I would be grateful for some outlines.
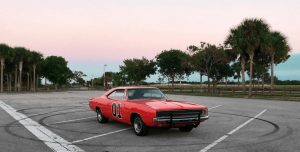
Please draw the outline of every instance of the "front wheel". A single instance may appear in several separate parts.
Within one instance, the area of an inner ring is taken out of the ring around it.
[[[134,119],[133,124],[134,131],[137,136],[145,136],[148,132],[148,128],[145,124],[140,116],[136,116]]]
[[[181,127],[178,129],[182,132],[190,132],[193,128],[193,126],[184,126],[186,127]]]
[[[97,109],[96,111],[97,117],[97,121],[100,123],[104,123],[108,122],[108,120],[102,113],[100,109]]]

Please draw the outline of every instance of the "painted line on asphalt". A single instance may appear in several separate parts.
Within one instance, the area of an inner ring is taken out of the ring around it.
[[[40,140],[44,142],[51,149],[56,152],[63,152],[67,151],[70,152],[83,152],[85,151],[76,146],[54,133],[49,130],[35,121],[25,115],[21,113],[17,112],[17,110],[10,106],[6,104],[2,101],[0,99],[0,107],[21,124],[29,131]]]
[[[221,142],[231,135],[234,134],[234,133],[242,128],[252,121],[260,116],[268,110],[266,109],[265,109],[259,113],[255,116],[251,118],[231,131],[221,137],[215,141],[199,151],[200,152],[205,152],[209,150],[215,146],[219,143]]]
[[[74,143],[72,144],[77,143],[89,140],[96,138],[101,137],[112,134],[124,131],[131,129],[132,128],[124,128],[126,129],[115,130],[117,131],[109,132],[107,133],[94,136],[79,140],[74,141],[71,143]]]
[[[73,119],[69,120],[61,121],[50,123],[46,124],[49,125],[60,124],[69,122],[73,122],[77,121],[82,120],[93,118],[97,118],[94,116],[90,116],[92,117],[87,117],[83,118]]]
[[[212,107],[208,108],[208,110],[211,110],[222,106],[223,105],[219,105]]]

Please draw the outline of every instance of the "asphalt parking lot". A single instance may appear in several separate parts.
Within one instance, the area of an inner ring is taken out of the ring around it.
[[[195,152],[199,151],[204,152],[208,151],[219,152],[246,151],[276,151],[280,152],[285,151],[300,151],[300,102],[280,101],[275,101],[250,99],[207,97],[176,95],[167,95],[170,99],[190,101],[206,105],[210,108],[209,113],[210,119],[188,133],[181,132],[176,129],[151,129],[147,137],[137,137],[130,126],[110,121],[109,123],[101,124],[97,123],[95,113],[91,111],[88,106],[88,98],[99,96],[104,92],[98,91],[70,91],[68,92],[36,93],[16,94],[0,94],[0,151],[8,152],[57,151],[97,151],[101,152],[128,151],[134,151],[138,152],[149,151],[188,151]]]

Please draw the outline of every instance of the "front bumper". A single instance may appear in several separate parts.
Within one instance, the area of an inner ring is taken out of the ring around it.
[[[198,118],[171,118],[173,117],[165,118],[153,118],[153,122],[192,122],[196,121],[201,122],[206,120],[209,119],[209,115],[205,115],[207,116],[201,116]]]
[[[205,116],[192,117],[180,118],[173,118],[172,116],[168,117],[159,117],[153,118],[153,123],[155,127],[180,127],[184,126],[191,125],[195,127],[197,127],[200,123],[201,122],[205,121],[205,120],[209,119],[209,115],[205,115]]]

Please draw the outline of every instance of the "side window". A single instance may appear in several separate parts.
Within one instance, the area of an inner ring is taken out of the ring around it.
[[[123,89],[118,89],[120,90],[116,90],[109,94],[108,97],[108,98],[116,100],[125,100],[126,99],[125,90]]]

